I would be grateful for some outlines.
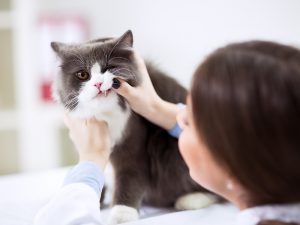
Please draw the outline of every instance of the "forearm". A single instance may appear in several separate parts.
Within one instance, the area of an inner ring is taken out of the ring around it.
[[[109,158],[109,151],[107,150],[105,151],[93,152],[79,152],[79,162],[81,162],[90,161],[94,163],[102,169],[103,172],[104,170]]]
[[[155,124],[167,130],[169,130],[173,128],[176,124],[176,119],[178,112],[179,114],[180,109],[176,104],[165,101],[161,99],[157,99],[150,107],[151,108],[147,110],[143,116],[150,121]]]

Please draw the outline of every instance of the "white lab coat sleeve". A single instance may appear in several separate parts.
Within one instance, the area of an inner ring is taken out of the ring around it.
[[[101,225],[100,207],[99,198],[100,200],[100,195],[104,182],[104,177],[99,167],[95,164],[91,162],[83,162],[74,167],[65,178],[64,186],[56,194],[37,214],[34,220],[34,225]]]

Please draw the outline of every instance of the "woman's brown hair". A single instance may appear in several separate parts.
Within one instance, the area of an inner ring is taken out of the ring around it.
[[[254,41],[228,45],[215,51],[203,62],[195,72],[191,88],[192,110],[197,129],[199,134],[218,163],[230,172],[250,193],[249,206],[277,203],[275,204],[300,202],[300,51],[292,47],[275,43],[262,41]]]

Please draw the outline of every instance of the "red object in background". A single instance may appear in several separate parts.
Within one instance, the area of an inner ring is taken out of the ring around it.
[[[82,42],[87,40],[89,36],[88,24],[83,17],[74,15],[70,16],[64,16],[66,15],[59,16],[41,16],[38,21],[38,38],[39,44],[38,53],[40,54],[38,58],[39,73],[41,77],[40,82],[40,96],[43,102],[49,103],[53,101],[52,96],[52,83],[58,66],[57,63],[57,57],[54,53],[50,46],[50,42],[54,41],[70,43]]]
[[[52,94],[52,81],[43,81],[41,85],[41,95],[43,96],[41,96],[44,102],[51,102],[53,101]]]

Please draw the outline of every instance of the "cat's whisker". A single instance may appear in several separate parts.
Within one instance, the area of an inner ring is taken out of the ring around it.
[[[111,56],[111,55],[118,45],[120,41],[121,40],[118,40],[113,47],[107,56],[108,56],[107,58],[108,60]]]
[[[124,75],[129,76],[130,76],[130,79],[135,79],[133,80],[137,81],[137,76],[131,71],[127,71],[129,72]]]
[[[137,83],[137,79],[132,73],[132,77],[131,78],[127,78],[127,80],[134,80],[135,83]],[[121,76],[128,77],[128,74],[121,73],[116,76],[120,76],[123,77]]]
[[[74,111],[78,103],[78,100],[74,98],[71,100],[74,100],[65,105],[65,107],[67,107],[70,111]]]
[[[70,102],[75,101],[73,100],[77,98],[76,97],[73,97],[69,98],[65,100],[65,104],[69,104]]]
[[[97,62],[98,54],[97,50],[98,51],[96,48],[93,48],[90,54],[90,59],[91,57],[90,63]]]
[[[120,68],[119,68],[113,71],[115,73],[119,72],[120,71],[124,70],[128,72],[129,72],[130,75],[133,75],[132,71],[126,68],[122,67]]]
[[[66,104],[64,105],[68,106],[69,104],[73,104],[74,101],[76,101],[76,98],[71,98],[73,99],[70,99],[64,103]]]
[[[108,62],[112,61],[116,59],[121,59],[127,61],[131,61],[129,59],[122,57],[112,57],[114,58],[110,58],[108,61]]]
[[[71,61],[78,62],[79,62],[83,68],[86,64],[86,63],[84,59],[81,55],[81,53],[80,55],[77,51],[73,50],[75,51],[70,52],[71,55],[75,57],[76,58]]]
[[[70,91],[72,92],[68,94],[68,95],[63,98],[63,101],[65,101],[69,99],[70,97],[74,96],[74,98],[77,94],[76,91],[72,90],[74,91]]]
[[[83,69],[87,67],[85,65],[87,64],[83,62],[78,58],[75,59],[67,61],[69,62],[76,63],[78,67]]]
[[[73,109],[75,109],[78,102],[77,95],[78,94],[74,91],[71,92],[71,93],[66,96],[67,97],[62,98],[62,100],[66,108]]]
[[[74,103],[70,108],[70,110],[71,112],[75,111],[76,107],[76,105],[79,103],[78,102]]]
[[[124,70],[122,69],[116,69],[111,71],[114,73],[119,73],[117,72]]]

